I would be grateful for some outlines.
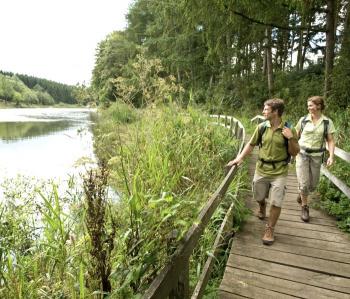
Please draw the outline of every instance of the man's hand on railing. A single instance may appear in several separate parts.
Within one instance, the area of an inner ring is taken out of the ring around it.
[[[228,162],[226,166],[228,167],[232,167],[234,165],[240,165],[243,161],[243,159],[237,157],[236,159],[235,157],[235,159]]]

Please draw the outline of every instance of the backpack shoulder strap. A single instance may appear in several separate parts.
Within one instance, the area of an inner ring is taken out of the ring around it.
[[[286,160],[288,164],[291,160],[291,155],[289,154],[288,147],[288,140],[285,136],[284,138],[284,144],[286,148],[287,154],[287,160]],[[284,125],[289,128],[290,126],[291,125],[287,122],[286,121]]]
[[[324,139],[322,140],[326,139],[327,141],[328,131],[329,125],[329,121],[328,119],[324,119],[323,121],[324,127],[324,131],[323,135]]]
[[[308,121],[307,119],[307,115],[305,115],[302,120],[301,122],[301,126],[300,133],[302,132],[305,126]]]
[[[302,119],[299,133],[299,139],[301,135],[307,122],[308,122],[307,117],[309,115],[305,115]]]
[[[267,126],[266,121],[262,122],[264,123],[259,124],[258,129],[258,137],[257,144],[259,147],[259,149],[262,145],[262,138],[264,133],[265,133]]]

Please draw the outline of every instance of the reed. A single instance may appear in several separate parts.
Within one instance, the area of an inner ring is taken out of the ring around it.
[[[226,129],[212,125],[207,115],[194,108],[184,110],[172,104],[166,106],[141,110],[131,110],[127,107],[113,107],[102,115],[95,129],[95,148],[100,160],[106,161],[105,166],[87,174],[83,185],[84,192],[78,188],[72,177],[68,179],[68,191],[62,194],[56,184],[41,184],[35,189],[32,182],[17,184],[10,182],[5,192],[5,200],[0,203],[1,226],[0,249],[0,298],[100,298],[108,296],[112,298],[130,298],[141,294],[169,259],[186,231],[194,222],[200,210],[225,175],[224,166],[236,153],[238,142],[232,139]],[[195,283],[206,256],[210,253],[212,241],[226,207],[233,198],[229,196],[219,209],[194,255],[191,272]],[[107,185],[113,187],[119,197],[113,200],[109,198]]]

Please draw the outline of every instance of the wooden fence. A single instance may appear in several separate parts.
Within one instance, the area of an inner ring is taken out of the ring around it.
[[[204,266],[199,280],[192,294],[190,296],[189,283],[189,267],[190,257],[211,218],[224,196],[237,171],[237,166],[233,166],[229,171],[224,179],[218,188],[210,198],[199,214],[198,218],[188,231],[173,255],[170,261],[161,271],[151,284],[143,296],[144,299],[156,299],[172,298],[185,299],[189,298],[193,299],[202,297],[213,267],[215,259],[219,251],[223,239],[227,239],[230,235],[227,231],[232,232],[232,215],[234,208],[233,202],[228,210],[219,230],[213,246],[213,255],[208,258]],[[240,152],[244,146],[245,132],[243,125],[236,119],[230,116],[212,115],[210,116],[216,120],[216,124],[224,126],[230,130],[231,134],[241,141],[239,151]]]

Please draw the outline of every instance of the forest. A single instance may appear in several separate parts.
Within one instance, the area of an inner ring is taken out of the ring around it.
[[[180,96],[185,105],[190,99],[211,109],[246,107],[260,108],[265,99],[271,97],[282,97],[287,103],[290,113],[300,116],[305,112],[305,99],[311,95],[325,95],[327,99],[327,106],[334,111],[338,108],[345,109],[349,106],[350,60],[350,43],[349,8],[348,1],[341,0],[317,1],[296,1],[292,0],[258,1],[216,0],[208,2],[203,0],[191,1],[184,0],[176,1],[138,0],[133,3],[127,16],[128,26],[125,31],[112,32],[98,45],[95,67],[93,71],[92,88],[99,101],[106,102],[124,98],[138,107],[144,105],[142,97],[144,84],[151,83],[155,89],[154,82],[142,82],[138,78],[139,68],[149,68],[144,72],[155,73],[163,80],[173,79],[184,89]],[[163,68],[158,69],[150,64],[157,59]]]
[[[14,105],[18,107],[25,105],[52,105],[56,103],[76,104],[76,100],[75,91],[77,87],[64,84],[32,76],[21,74],[14,74],[11,72],[0,71],[0,100]]]

